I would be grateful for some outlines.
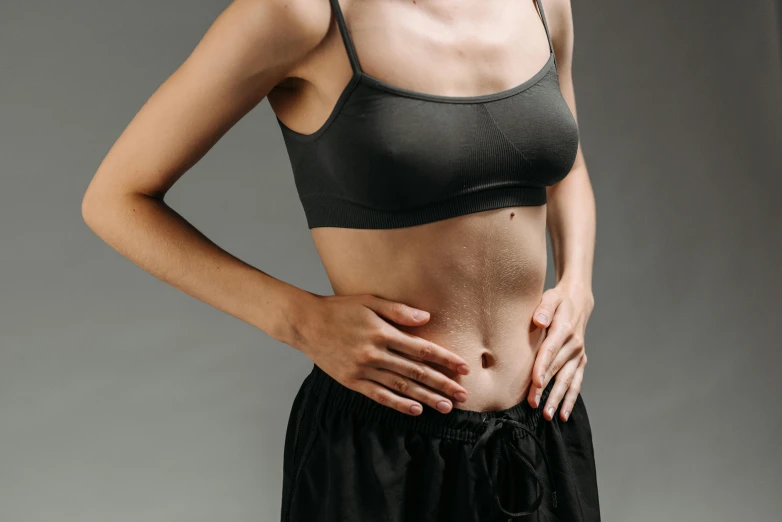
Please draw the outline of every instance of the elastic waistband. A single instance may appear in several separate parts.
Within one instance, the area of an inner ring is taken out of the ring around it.
[[[449,413],[444,414],[423,403],[423,413],[416,416],[408,415],[378,403],[368,397],[341,384],[313,363],[313,368],[307,378],[311,393],[316,396],[324,412],[333,415],[342,412],[349,412],[368,420],[380,421],[389,426],[404,430],[412,430],[436,436],[470,442],[476,442],[492,417],[510,418],[524,424],[533,430],[537,427],[547,398],[555,381],[553,377],[543,391],[538,408],[532,408],[525,398],[517,404],[506,409],[482,412],[454,407]]]

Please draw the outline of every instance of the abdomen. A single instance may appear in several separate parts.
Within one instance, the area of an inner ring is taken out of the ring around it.
[[[545,205],[504,208],[474,213],[423,225],[393,229],[367,229],[314,228],[312,234],[335,294],[371,294],[431,312],[429,322],[421,327],[395,326],[402,330],[434,342],[459,354],[467,360],[471,370],[470,375],[462,376],[437,367],[465,386],[469,394],[468,402],[454,404],[458,408],[485,410],[506,408],[523,400],[530,382],[529,375],[544,331],[532,326],[531,317],[542,296],[546,267]]]

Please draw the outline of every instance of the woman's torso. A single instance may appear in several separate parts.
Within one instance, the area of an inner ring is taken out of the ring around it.
[[[466,359],[472,371],[467,376],[447,373],[468,390],[469,400],[456,406],[474,410],[504,409],[523,400],[529,387],[535,355],[546,333],[530,320],[542,294],[546,268],[546,205],[512,206],[468,213],[412,226],[380,229],[327,226],[312,228],[313,238],[335,294],[372,294],[431,312],[431,320],[422,327],[396,327],[452,350]],[[403,4],[381,0],[341,0],[363,69],[375,77],[397,86],[438,95],[471,96],[504,91],[522,83],[540,71],[549,57],[549,43],[533,0],[507,0],[495,3],[465,2],[445,6],[430,2]],[[334,26],[320,48],[292,76],[302,78],[277,88],[267,97],[279,119],[289,128],[304,134],[318,131],[329,117],[352,73],[338,29]],[[437,71],[426,66],[438,62]],[[413,184],[404,190],[416,191]]]
[[[371,294],[430,312],[430,321],[421,327],[396,326],[400,329],[434,342],[464,357],[472,370],[464,376],[439,368],[466,388],[469,395],[467,403],[456,403],[458,407],[475,410],[504,409],[520,401],[526,394],[536,351],[545,331],[534,326],[530,319],[542,293],[546,267],[545,206],[505,208],[476,213],[414,227],[385,230],[362,230],[331,228],[313,229],[313,237],[335,294]]]

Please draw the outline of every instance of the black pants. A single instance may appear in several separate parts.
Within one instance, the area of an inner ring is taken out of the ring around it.
[[[383,406],[337,382],[314,364],[311,373],[305,378],[294,400],[287,428],[283,468],[282,522],[504,522],[515,519],[566,522],[596,522],[600,520],[596,475],[590,423],[580,394],[567,422],[560,422],[557,411],[552,422],[542,418],[542,409],[554,382],[553,378],[544,391],[539,408],[532,408],[526,400],[506,410],[483,412],[455,408],[445,415],[425,405],[423,413],[414,417]]]

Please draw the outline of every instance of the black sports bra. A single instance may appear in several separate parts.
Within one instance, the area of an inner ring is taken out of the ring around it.
[[[324,124],[312,134],[296,133],[277,118],[287,148],[299,197],[310,229],[318,227],[385,229],[418,225],[475,212],[511,206],[546,204],[546,188],[562,180],[572,169],[580,141],[576,122],[561,93],[552,42],[542,5],[536,0],[551,51],[548,61],[535,75],[515,87],[496,93],[462,97],[428,94],[390,85],[363,72],[337,0],[330,1],[354,73]]]

